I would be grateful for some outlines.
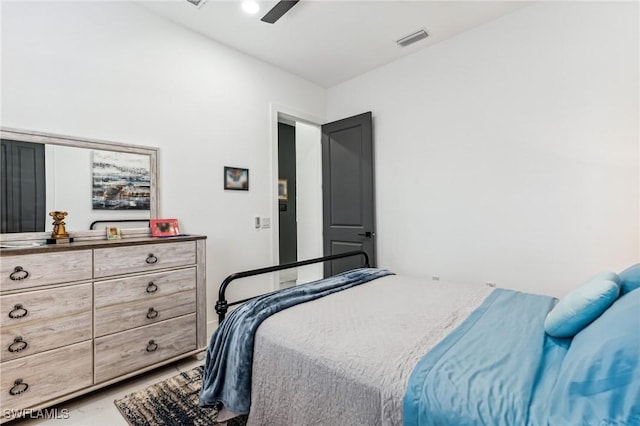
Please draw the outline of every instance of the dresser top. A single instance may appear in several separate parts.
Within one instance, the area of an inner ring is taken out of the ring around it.
[[[146,237],[126,238],[115,240],[108,240],[104,239],[94,240],[86,240],[68,243],[58,244],[28,245],[30,244],[22,245],[18,243],[3,243],[7,245],[0,248],[0,257],[7,256],[65,251],[81,250],[86,249],[105,248],[123,246],[129,246],[151,244],[159,244],[176,242],[193,241],[207,239],[204,235],[185,235],[166,237]]]

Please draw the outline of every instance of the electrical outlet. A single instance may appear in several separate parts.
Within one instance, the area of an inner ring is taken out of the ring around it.
[[[270,217],[262,217],[261,219],[260,217],[261,227],[261,228],[266,229],[270,228],[271,223],[270,221]]]

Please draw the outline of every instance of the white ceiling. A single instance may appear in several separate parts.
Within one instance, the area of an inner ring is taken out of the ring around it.
[[[532,3],[514,0],[508,1],[440,1],[356,0],[350,1],[302,0],[273,25],[259,20],[278,1],[260,1],[261,10],[255,15],[249,15],[242,11],[240,1],[207,0],[199,9],[185,0],[143,0],[138,3],[149,10],[221,43],[277,66],[303,78],[327,88],[350,79],[385,64],[526,6]],[[398,46],[395,41],[421,29],[426,30],[430,37],[404,48]]]

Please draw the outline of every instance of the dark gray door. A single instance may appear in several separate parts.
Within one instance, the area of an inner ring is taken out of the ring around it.
[[[372,120],[371,111],[363,114],[323,125],[322,130],[323,205],[323,242],[325,255],[336,254],[357,250],[364,250],[369,256],[371,266],[376,266],[375,234]],[[325,276],[331,275],[361,266],[362,257],[342,259],[325,263]]]
[[[2,180],[1,189],[1,226],[0,232],[4,233],[23,232],[43,232],[45,225],[45,166],[44,145],[35,143],[1,140],[1,149]]]

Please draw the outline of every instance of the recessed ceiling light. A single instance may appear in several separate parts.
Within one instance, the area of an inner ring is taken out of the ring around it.
[[[252,0],[246,0],[242,2],[242,8],[246,13],[251,14],[255,14],[260,10],[260,6],[259,5],[256,1]]]

